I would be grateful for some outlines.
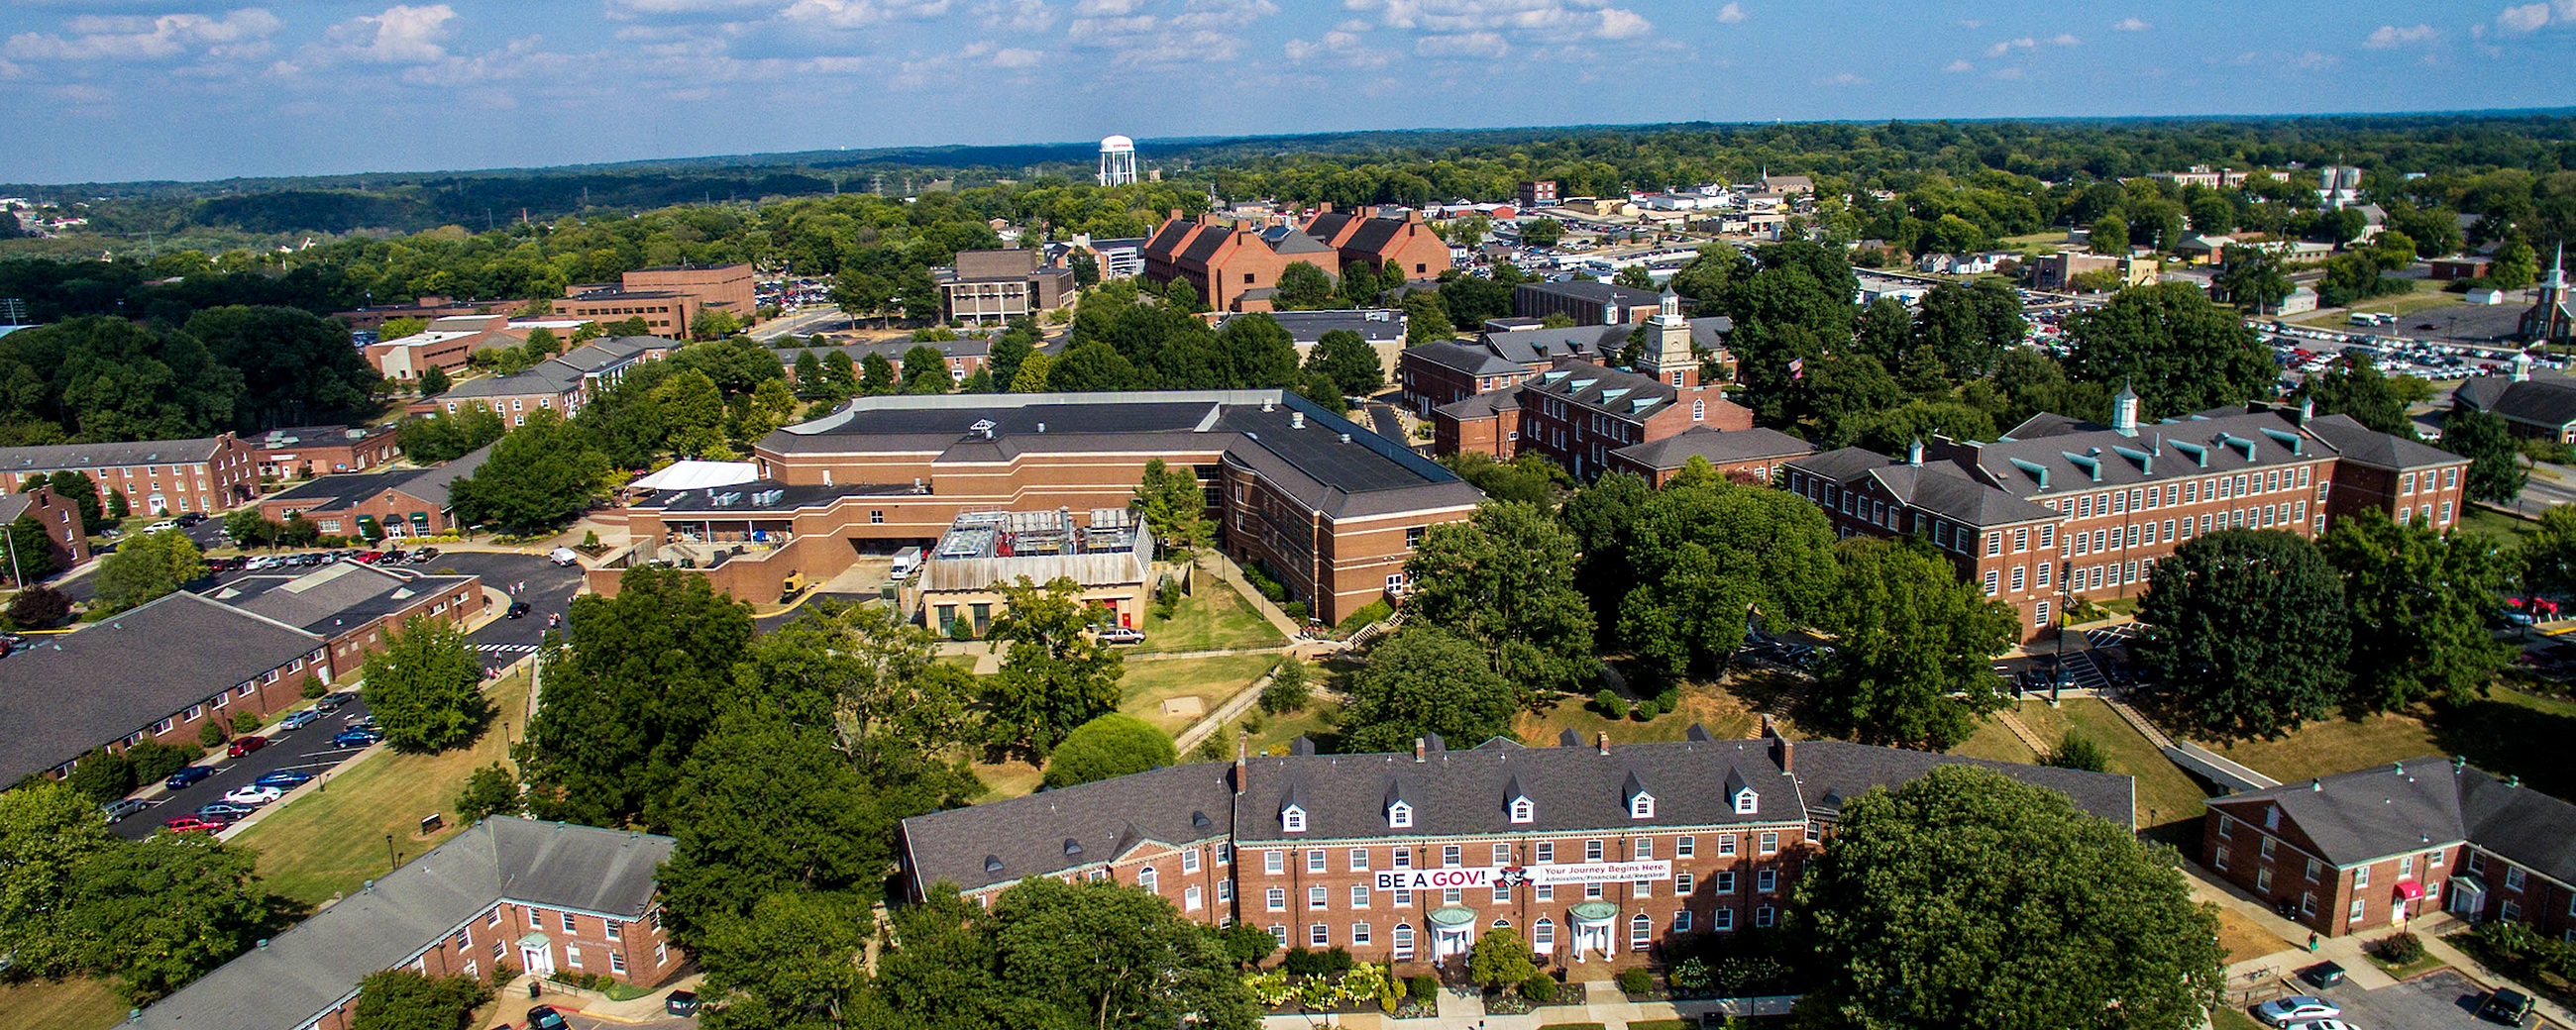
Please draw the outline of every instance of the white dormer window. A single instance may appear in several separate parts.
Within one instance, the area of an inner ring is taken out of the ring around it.
[[[1389,806],[1387,813],[1387,817],[1390,828],[1410,828],[1413,824],[1413,815],[1411,807],[1406,802],[1397,802]]]
[[[1652,818],[1655,813],[1655,799],[1650,795],[1641,793],[1633,797],[1629,803],[1629,813],[1632,819],[1641,819]]]
[[[1525,824],[1534,821],[1534,803],[1526,797],[1519,797],[1512,800],[1509,812],[1510,823],[1519,824]]]
[[[1307,828],[1307,815],[1301,807],[1292,805],[1285,808],[1282,812],[1283,831],[1294,833],[1304,832]]]
[[[1733,799],[1734,811],[1738,814],[1755,814],[1758,806],[1758,796],[1756,792],[1750,789],[1738,790]]]

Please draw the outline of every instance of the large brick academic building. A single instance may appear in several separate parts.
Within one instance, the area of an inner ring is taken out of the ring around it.
[[[1779,918],[1801,865],[1838,823],[1843,803],[1875,787],[1898,787],[1940,764],[1974,764],[2065,793],[2090,814],[2134,827],[2132,781],[2124,776],[1993,762],[1831,741],[1715,740],[1695,726],[1685,742],[1616,745],[1565,737],[1549,748],[1498,740],[1464,751],[1425,737],[1411,753],[1325,755],[1301,744],[1286,756],[1239,756],[1235,762],[1188,764],[905,820],[899,857],[904,891],[915,901],[948,887],[984,903],[1025,879],[1112,880],[1154,891],[1194,920],[1264,926],[1287,947],[1346,948],[1361,961],[1419,963],[1460,955],[1483,931],[1512,926],[1553,963],[1636,962],[1676,934],[1767,927]]]
[[[1318,618],[1330,623],[1404,586],[1402,567],[1426,526],[1467,519],[1484,495],[1437,464],[1286,391],[1247,390],[977,395],[910,395],[860,398],[831,416],[779,430],[755,446],[760,479],[728,488],[659,492],[629,509],[636,546],[592,571],[591,584],[612,593],[623,567],[721,545],[728,554],[702,574],[736,597],[775,597],[789,572],[824,578],[849,567],[861,551],[934,544],[966,512],[1126,510],[1150,459],[1195,472],[1204,487],[1218,547],[1245,564],[1259,563]]]

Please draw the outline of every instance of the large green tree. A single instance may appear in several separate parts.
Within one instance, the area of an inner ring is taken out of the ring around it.
[[[1123,654],[1099,641],[1091,629],[1100,613],[1082,600],[1080,585],[1063,576],[1041,586],[1022,576],[1016,584],[999,584],[1007,611],[992,623],[991,636],[1006,643],[1001,669],[985,684],[993,745],[1045,755],[1073,729],[1117,708],[1120,697],[1118,682],[1125,672]]]
[[[125,845],[99,816],[98,802],[62,782],[36,781],[0,794],[0,953],[12,957],[11,971],[19,975],[60,978],[80,971],[87,960],[86,942],[79,936],[72,903],[81,867],[92,857]]]
[[[2203,1025],[2205,1008],[2220,985],[2222,955],[2213,907],[2193,901],[2173,851],[2140,841],[2127,824],[2079,811],[2066,795],[1969,765],[1942,765],[1895,792],[1876,790],[1846,803],[1838,835],[1800,874],[1788,924],[1813,952],[1806,964],[1819,979],[1798,1007],[1821,1024],[1881,1030],[2090,1027],[2123,1030],[2185,1030]]]
[[[1342,720],[1345,749],[1356,752],[1405,750],[1415,738],[1434,733],[1469,747],[1495,737],[1510,738],[1512,718],[1522,702],[1518,686],[1495,671],[1490,657],[1473,643],[1434,625],[1410,625],[1371,647],[1367,664],[1352,677]]]
[[[466,404],[453,414],[442,411],[401,422],[396,437],[406,458],[421,464],[437,464],[461,457],[497,440],[508,430],[502,417],[478,400]]]
[[[762,898],[781,891],[855,892],[871,894],[889,870],[893,824],[870,819],[875,801],[848,759],[838,752],[830,725],[798,725],[772,709],[754,708],[729,713],[693,747],[680,770],[677,788],[651,814],[651,822],[670,827],[677,842],[659,877],[676,938],[689,947],[697,934],[730,917],[749,917]]]
[[[2309,376],[2300,386],[2299,395],[2313,403],[2317,415],[2343,414],[2376,431],[2412,439],[2415,434],[2408,413],[2408,391],[2371,364],[2348,355],[2337,359],[2327,371]]]
[[[2542,513],[2537,526],[2522,539],[2518,555],[2521,565],[2523,583],[2533,591],[2551,593],[2576,591],[2576,506],[2554,505]]]
[[[48,427],[54,437],[26,442],[157,440],[204,436],[236,425],[236,400],[245,388],[242,373],[221,363],[201,340],[161,323],[145,324],[117,317],[87,317],[25,329],[0,338],[0,383],[10,384],[0,399],[0,423]]]
[[[1134,494],[1141,519],[1155,538],[1158,553],[1188,554],[1209,542],[1213,528],[1206,516],[1206,494],[1192,469],[1171,467],[1158,457],[1149,460]]]
[[[1574,581],[1595,614],[1596,636],[1611,636],[1611,627],[1601,625],[1605,616],[1615,616],[1618,602],[1630,586],[1626,546],[1632,521],[1654,489],[1645,477],[1626,471],[1611,471],[1573,493],[1558,509],[1557,519],[1573,536],[1578,550]]]
[[[2309,541],[2279,530],[2229,529],[2194,537],[2156,564],[2138,613],[2146,632],[2133,646],[2177,718],[2195,733],[2219,740],[2278,737],[2310,720],[2326,717],[2344,695],[2351,624],[2342,580]]]
[[[1979,714],[2001,708],[2005,698],[1995,690],[1991,661],[2016,641],[2017,620],[2012,610],[1983,596],[1975,585],[1961,581],[1950,564],[1919,541],[1853,537],[1836,545],[1837,581],[1819,623],[1834,635],[1835,653],[1821,675],[1816,705],[1843,732],[1863,742],[1946,750],[1975,732]]]
[[[350,1014],[349,1030],[464,1030],[475,1009],[492,997],[493,990],[481,981],[465,976],[431,977],[407,968],[375,972],[362,979],[358,995]]]
[[[1619,604],[1619,638],[1650,666],[1668,675],[1718,671],[1743,642],[1747,616],[1758,609],[1768,623],[1788,628],[1817,620],[1834,581],[1834,534],[1818,507],[1784,491],[1727,483],[1675,483],[1653,494],[1634,518],[1626,547],[1631,585]]]
[[[1578,540],[1538,508],[1516,502],[1487,502],[1466,522],[1436,524],[1426,531],[1405,563],[1407,617],[1418,624],[1439,627],[1487,652],[1495,673],[1534,692],[1588,689],[1599,674],[1592,613],[1575,581]]]
[[[841,1026],[867,980],[854,957],[867,943],[872,924],[865,903],[848,896],[825,893],[779,892],[762,897],[746,915],[718,914],[697,937],[692,954],[705,972],[704,994],[711,1005],[699,1015],[708,1030],[826,1030]]]
[[[369,652],[363,661],[364,697],[391,744],[407,752],[434,753],[471,744],[491,721],[495,709],[482,692],[483,666],[465,633],[453,624],[417,616],[387,636],[383,650]]]
[[[580,595],[571,601],[570,622],[581,630],[574,646],[547,661],[545,690],[517,759],[530,788],[529,809],[545,818],[608,826],[619,825],[665,807],[688,755],[727,706],[733,667],[742,659],[754,634],[748,606],[711,591],[703,574],[639,566],[622,574],[616,596]]]
[[[2522,463],[2514,440],[2500,416],[2461,405],[2455,407],[2445,416],[2443,446],[2455,454],[2471,459],[2464,486],[2469,499],[2509,505],[2517,499],[2528,481],[2529,471]]]
[[[2278,370],[2269,350],[2237,314],[2214,304],[2190,283],[2165,283],[2120,291],[2100,308],[2070,315],[2062,322],[2071,344],[2067,368],[2077,379],[2104,384],[2127,384],[2140,395],[2145,419],[2165,418],[2235,404],[2270,394]]]
[[[483,463],[469,475],[452,481],[450,491],[458,516],[469,524],[485,524],[512,532],[529,532],[561,526],[606,497],[609,462],[586,427],[565,421],[550,409],[529,414],[527,423],[497,440]]]
[[[185,331],[205,345],[214,360],[240,374],[243,392],[234,405],[234,427],[246,431],[288,426],[362,422],[375,415],[376,391],[384,378],[352,344],[346,325],[296,308],[277,306],[229,306],[201,310],[187,320]]]
[[[1335,329],[1323,333],[1307,357],[1304,367],[1307,371],[1328,377],[1344,396],[1362,397],[1375,393],[1386,384],[1384,369],[1377,351],[1356,332],[1344,329]]]
[[[1333,278],[1311,262],[1295,261],[1290,263],[1279,273],[1276,284],[1277,300],[1282,310],[1305,310],[1323,307],[1327,304],[1334,287]]]
[[[1963,378],[1983,376],[1993,371],[2005,351],[2022,343],[2027,327],[2016,292],[1999,280],[1985,279],[1970,285],[1943,282],[1924,297],[1911,327],[1911,345],[1929,348],[1952,374]]]
[[[1114,711],[1092,719],[1068,733],[1047,758],[1043,782],[1050,787],[1062,787],[1108,779],[1170,765],[1178,759],[1171,735],[1137,717]]]
[[[2375,507],[2338,518],[2316,547],[2342,576],[2351,632],[2349,708],[2355,711],[2398,711],[2427,699],[2464,704],[2484,689],[2516,650],[2493,639],[2486,625],[2510,579],[2509,559],[2481,536],[2436,533],[2419,525],[2398,525]]]
[[[133,537],[101,561],[95,574],[98,605],[111,612],[130,609],[167,595],[208,574],[202,553],[180,530],[172,529]]]
[[[19,516],[0,530],[6,533],[6,553],[0,556],[0,574],[5,575],[15,585],[20,586],[41,581],[58,571],[47,527],[30,512]]]

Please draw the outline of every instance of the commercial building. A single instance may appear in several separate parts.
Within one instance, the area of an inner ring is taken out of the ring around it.
[[[550,302],[553,317],[605,322],[641,318],[653,334],[685,338],[698,314],[707,310],[726,311],[748,324],[757,316],[753,266],[747,264],[662,266],[626,272],[616,284],[580,284],[567,287],[564,298]]]
[[[2464,512],[2460,481],[2466,462],[2438,450],[2385,445],[2359,424],[2326,426],[2305,412],[2260,408],[2222,409],[2141,425],[2136,395],[2125,388],[2113,398],[2114,422],[2108,427],[2051,414],[2036,415],[1993,442],[1929,441],[1898,460],[1856,446],[1792,460],[1783,465],[1788,489],[1818,504],[1841,535],[1917,536],[1946,554],[1965,581],[2020,613],[2023,640],[2045,637],[2072,598],[2124,597],[2143,590],[2156,563],[2195,536],[2230,527],[2276,529],[2311,538],[2325,531],[2331,513],[2384,496],[2388,515],[2446,532]],[[2348,465],[2341,459],[2347,448],[2359,456]],[[2392,476],[2399,489],[2381,489]]]
[[[979,323],[998,322],[1060,308],[1075,289],[1074,275],[1069,269],[1045,267],[1040,252],[1031,248],[958,252],[954,265],[931,270],[942,292],[943,310],[947,320]]]
[[[1518,207],[1524,210],[1555,206],[1559,201],[1557,181],[1552,180],[1521,181],[1516,187],[1515,196]]]
[[[370,538],[442,535],[457,529],[449,489],[455,479],[471,475],[491,453],[490,445],[455,460],[425,469],[400,469],[319,477],[262,499],[258,505],[263,517],[280,522],[296,514],[315,524],[320,534]]]
[[[1096,621],[1103,626],[1135,627],[1140,624],[1153,586],[1154,540],[1126,508],[1091,510],[1087,522],[1078,525],[1069,511],[977,512],[960,515],[918,566],[898,584],[898,611],[949,638],[963,631],[981,638],[1007,607],[999,587],[1025,580],[1040,585],[1067,578],[1081,588],[1080,603],[1099,609]]]
[[[110,494],[122,493],[131,511],[141,514],[215,512],[255,497],[260,482],[255,447],[228,432],[214,437],[122,443],[40,445],[0,448],[0,472],[11,486],[22,485],[28,477],[66,471],[86,474],[96,486],[102,512],[110,507]]]
[[[1458,957],[1487,929],[1515,927],[1551,967],[1593,962],[1633,965],[1680,936],[1769,928],[1779,919],[1802,866],[1835,831],[1845,804],[1876,787],[1898,788],[1942,764],[1972,764],[2069,795],[2085,813],[2134,827],[2130,778],[1827,741],[1715,740],[1695,724],[1684,741],[1618,745],[1563,736],[1550,748],[1499,740],[1457,751],[1435,736],[1420,739],[1411,753],[1327,755],[1300,737],[1288,755],[1187,764],[904,820],[899,855],[901,891],[915,902],[951,888],[983,904],[1026,879],[1110,880],[1161,895],[1187,917],[1210,924],[1263,926],[1285,947],[1347,950],[1359,961],[1419,964]]]
[[[1341,270],[1340,254],[1335,248],[1298,229],[1283,224],[1223,223],[1212,213],[1187,221],[1176,208],[1147,240],[1143,248],[1143,276],[1157,283],[1186,280],[1210,310],[1225,312],[1271,311],[1278,275],[1293,263],[1308,263],[1337,280]]]
[[[343,425],[291,427],[266,431],[244,438],[254,450],[258,463],[258,476],[264,479],[285,480],[337,473],[359,472],[394,461],[400,454],[397,427],[393,422],[371,427],[352,427]]]
[[[1124,511],[1152,458],[1195,472],[1205,489],[1219,547],[1242,562],[1262,565],[1316,616],[1331,622],[1403,586],[1402,566],[1425,526],[1467,519],[1483,495],[1439,465],[1284,390],[863,396],[830,416],[777,431],[754,446],[761,479],[733,487],[658,493],[629,508],[634,547],[610,555],[590,576],[594,589],[613,593],[622,568],[653,560],[692,561],[718,588],[739,597],[774,597],[789,572],[825,578],[850,566],[860,551],[934,545],[964,513],[1001,511]]]
[[[596,974],[641,987],[657,986],[679,970],[686,956],[665,937],[655,872],[676,846],[672,837],[509,817],[487,818],[142,1011],[130,1024],[140,1030],[348,1030],[361,981],[377,971],[408,968],[428,976],[484,978],[503,964],[540,977],[554,973]]]
[[[1303,232],[1337,250],[1342,269],[1362,262],[1375,269],[1397,268],[1408,280],[1433,279],[1453,266],[1450,248],[1422,219],[1420,212],[1410,209],[1395,217],[1376,207],[1362,208],[1357,214],[1337,212],[1327,202],[1304,224]]]
[[[1663,306],[1661,297],[1652,291],[1614,285],[1583,278],[1563,282],[1523,282],[1514,287],[1514,314],[1519,317],[1543,319],[1549,315],[1561,314],[1571,318],[1577,326],[1602,326],[1641,321],[1655,314]]]
[[[1605,464],[1607,471],[1625,471],[1643,476],[1660,488],[1687,467],[1692,457],[1706,461],[1720,477],[1771,483],[1787,461],[1816,453],[1812,443],[1768,428],[1741,428],[1730,430],[1708,425],[1695,425],[1674,435],[1609,451]]]
[[[2544,937],[2576,941],[2576,806],[2521,785],[2518,777],[2499,777],[2467,765],[2460,757],[2426,756],[2210,800],[2199,859],[2206,867],[2266,902],[2287,903],[2296,921],[2325,936],[2402,931],[2408,919],[2441,910],[2480,922],[2499,919],[2527,924]]]
[[[90,558],[85,528],[77,502],[56,496],[48,485],[31,490],[0,494],[0,529],[10,526],[23,517],[31,517],[44,528],[48,552],[57,571],[68,570]],[[20,555],[12,551],[0,554],[0,577],[17,584],[23,567],[9,563],[32,559],[33,555]],[[26,577],[32,581],[43,577]]]
[[[2076,278],[2089,272],[2110,271],[2118,274],[2124,287],[2151,285],[2157,280],[2161,265],[2155,258],[2130,255],[2109,255],[2069,252],[2040,254],[2029,263],[2032,288],[2043,291],[2064,292],[2072,289]]]

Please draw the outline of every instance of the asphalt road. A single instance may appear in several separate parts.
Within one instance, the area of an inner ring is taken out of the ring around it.
[[[151,807],[112,825],[112,832],[129,839],[142,839],[161,827],[165,820],[188,814],[204,804],[220,800],[225,793],[248,784],[273,771],[291,768],[319,776],[364,749],[332,747],[331,738],[367,713],[365,702],[352,692],[342,708],[299,730],[283,731],[273,726],[263,732],[273,742],[251,754],[214,763],[216,774],[178,791],[164,793],[148,802]]]
[[[2501,1025],[2480,1020],[2473,1014],[2488,994],[2457,972],[2448,969],[2366,992],[2349,982],[2316,993],[2344,1009],[2341,1019],[2368,1030],[2403,1028],[2407,1030],[2468,1030],[2479,1027],[2494,1028]],[[2551,1030],[2559,1025],[2546,1020],[2535,1020],[2541,1030]]]

